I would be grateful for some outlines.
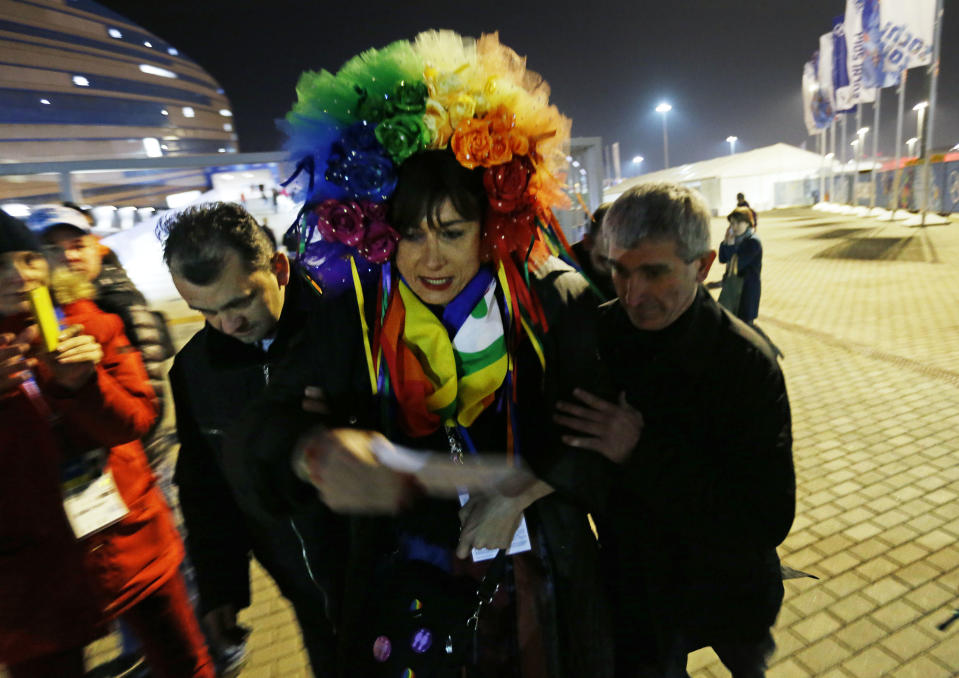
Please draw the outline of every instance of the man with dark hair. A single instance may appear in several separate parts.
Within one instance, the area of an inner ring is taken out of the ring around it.
[[[609,270],[604,270],[602,259],[598,255],[597,247],[603,218],[612,203],[604,203],[593,212],[587,225],[587,230],[581,241],[572,246],[573,253],[576,257],[584,275],[601,297],[604,302],[616,297],[610,277]]]
[[[701,286],[717,253],[710,247],[709,213],[698,193],[676,184],[651,184],[634,187],[615,201],[603,220],[603,240],[618,299],[601,307],[600,354],[629,405],[599,401],[592,405],[561,404],[557,420],[580,434],[566,437],[570,443],[600,451],[617,464],[609,505],[617,509],[597,520],[616,605],[617,676],[684,677],[688,652],[710,645],[735,678],[761,677],[774,646],[770,630],[782,602],[783,589],[776,547],[786,537],[794,517],[795,493],[790,412],[783,376],[766,343],[751,329],[719,306]]]
[[[292,267],[285,253],[277,251],[272,236],[238,204],[214,203],[189,208],[161,224],[160,233],[165,236],[164,257],[178,291],[189,306],[203,315],[207,323],[178,354],[170,374],[181,446],[175,477],[188,533],[187,547],[197,573],[201,614],[216,651],[243,646],[244,630],[237,624],[236,613],[250,603],[248,560],[251,549],[294,608],[315,675],[331,675],[333,663],[332,582],[337,581],[338,522],[318,500],[284,522],[272,517],[245,487],[230,448],[224,444],[225,435],[250,401],[260,394],[270,379],[270,364],[285,352],[304,324],[306,314],[318,313],[319,297]]]

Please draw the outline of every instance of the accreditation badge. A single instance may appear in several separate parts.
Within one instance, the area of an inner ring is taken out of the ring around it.
[[[61,487],[64,509],[69,523],[77,539],[83,539],[118,522],[128,514],[129,510],[123,501],[111,472],[106,466],[106,450],[98,449],[86,453],[64,463],[61,468]]]

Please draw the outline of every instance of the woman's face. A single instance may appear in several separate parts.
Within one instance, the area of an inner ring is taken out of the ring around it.
[[[27,294],[30,290],[48,283],[49,267],[46,259],[41,253],[32,251],[15,251],[0,254],[0,315],[10,315],[30,311],[30,306]]]
[[[730,224],[734,232],[737,236],[745,233],[749,226],[747,222],[739,220],[731,220]]]
[[[442,203],[437,220],[437,228],[431,229],[425,217],[417,229],[405,235],[398,243],[395,258],[397,268],[416,295],[427,304],[444,306],[455,298],[458,294],[477,273],[480,265],[480,225],[478,221],[465,219],[458,212],[448,198]]]

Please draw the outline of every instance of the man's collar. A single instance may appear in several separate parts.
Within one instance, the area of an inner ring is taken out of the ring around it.
[[[718,332],[721,310],[703,286],[699,285],[692,304],[674,323],[661,331],[668,332],[672,329],[676,334],[658,346],[657,357],[674,365],[679,369],[691,374],[698,374],[710,368],[712,349]],[[620,345],[628,345],[636,341],[640,332],[631,322],[625,310],[616,298],[602,306],[604,313],[612,314],[613,321],[611,330],[616,336],[607,338]],[[677,326],[682,326],[676,333]]]

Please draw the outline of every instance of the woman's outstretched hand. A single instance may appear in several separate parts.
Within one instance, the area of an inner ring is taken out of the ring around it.
[[[597,451],[616,463],[620,463],[628,459],[640,438],[644,423],[641,413],[627,402],[624,392],[620,394],[618,403],[609,402],[582,389],[575,389],[573,394],[581,403],[558,402],[556,407],[559,412],[553,415],[555,422],[583,435],[564,434],[561,439],[566,445]]]
[[[316,486],[324,502],[336,512],[358,514],[395,514],[409,504],[416,492],[416,484],[411,474],[400,472],[383,465],[372,451],[373,444],[389,444],[383,436],[373,431],[346,429],[318,430],[303,436],[293,456],[294,470],[301,479]]]

